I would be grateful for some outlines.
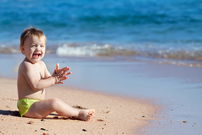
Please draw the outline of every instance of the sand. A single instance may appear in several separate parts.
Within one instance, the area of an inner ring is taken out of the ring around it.
[[[92,120],[86,122],[77,120],[67,119],[51,118],[42,120],[40,119],[35,119],[20,117],[19,118],[16,105],[17,99],[17,93],[16,80],[12,79],[0,78],[0,135],[23,135],[27,134],[32,135],[72,135],[121,135],[136,135],[140,134],[141,129],[148,125],[152,120],[155,120],[155,116],[157,109],[157,107],[145,101],[141,100],[127,98],[98,93],[70,88],[58,85],[47,89],[47,98],[59,98],[63,100],[67,103],[71,105],[78,105],[84,107],[90,108],[94,108],[96,111],[95,115]]]

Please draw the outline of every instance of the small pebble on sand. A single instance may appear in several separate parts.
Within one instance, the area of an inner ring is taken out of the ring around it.
[[[28,121],[27,124],[33,124],[35,122],[31,121]]]
[[[86,129],[82,129],[82,131],[87,132],[87,130]]]

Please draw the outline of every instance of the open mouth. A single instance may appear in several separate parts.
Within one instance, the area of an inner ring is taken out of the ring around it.
[[[42,53],[34,53],[33,56],[34,59],[36,59],[40,57],[41,57]]]

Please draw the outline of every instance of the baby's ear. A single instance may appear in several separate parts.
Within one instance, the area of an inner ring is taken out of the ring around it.
[[[24,47],[23,46],[19,46],[21,47],[19,48],[22,54],[24,54]]]

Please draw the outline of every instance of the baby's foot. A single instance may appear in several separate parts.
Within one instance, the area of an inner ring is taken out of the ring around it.
[[[85,121],[89,121],[93,116],[95,112],[95,110],[93,109],[81,109],[79,112],[78,119]]]

